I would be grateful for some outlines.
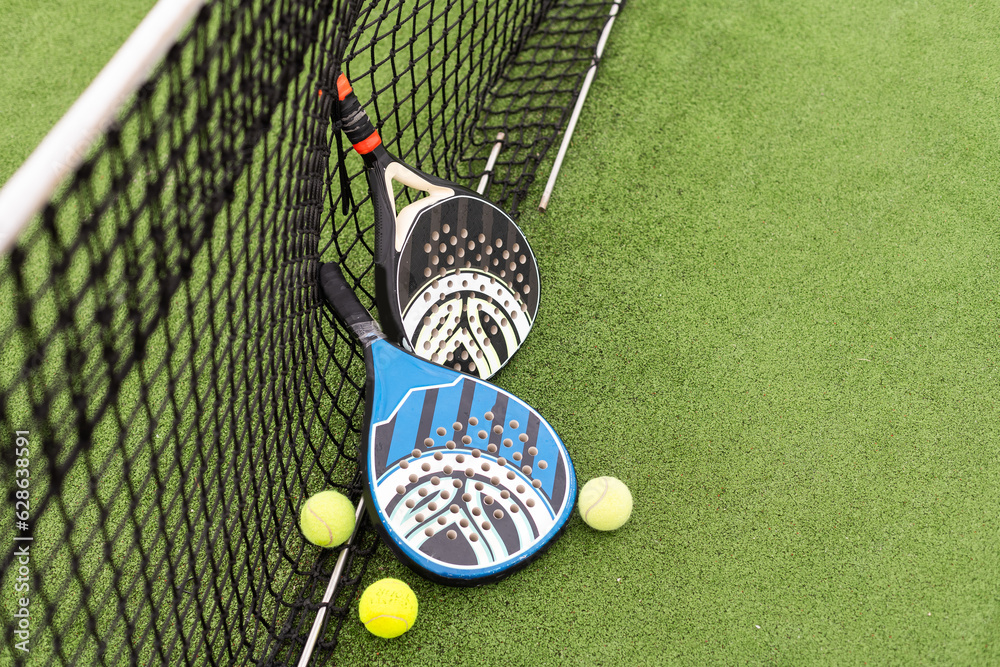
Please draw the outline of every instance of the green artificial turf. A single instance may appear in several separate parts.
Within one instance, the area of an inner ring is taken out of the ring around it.
[[[154,4],[156,0],[126,0],[112,4],[95,0],[41,0],[37,2],[19,2],[15,0],[0,0],[0,135],[0,185],[9,178],[114,54]]]
[[[636,504],[631,522],[615,533],[597,534],[575,517],[562,541],[532,567],[498,586],[456,592],[423,583],[384,554],[368,579],[398,575],[413,583],[423,605],[414,631],[393,643],[368,636],[359,626],[344,628],[337,665],[391,665],[932,664],[990,665],[1000,662],[998,405],[997,213],[1000,133],[998,11],[980,4],[905,2],[824,3],[632,2],[617,23],[548,212],[521,219],[540,261],[544,290],[534,335],[496,380],[540,409],[561,433],[574,458],[580,481],[615,474],[632,488]]]
[[[543,301],[534,334],[495,381],[537,407],[564,437],[581,481],[604,474],[620,477],[634,492],[632,520],[615,533],[596,533],[574,516],[564,537],[530,567],[500,584],[469,590],[443,588],[420,580],[382,549],[365,574],[365,584],[388,575],[409,581],[421,601],[414,630],[391,642],[370,636],[353,617],[341,631],[335,665],[660,665],[683,664],[991,665],[1000,663],[1000,451],[997,360],[1000,350],[998,232],[1000,153],[1000,8],[990,3],[865,0],[853,3],[632,0],[617,22],[547,213],[527,212],[521,220],[540,262]],[[102,46],[66,48],[53,34],[82,39],[77,20],[98,21],[95,7],[0,4],[0,34],[20,39],[2,62],[0,181],[8,177],[139,20],[148,3],[134,3],[135,17],[114,16]],[[16,31],[13,21],[30,13],[64,17],[50,30]],[[86,50],[85,66],[70,57]]]

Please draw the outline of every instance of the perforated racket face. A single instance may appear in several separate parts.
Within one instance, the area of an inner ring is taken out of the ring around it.
[[[537,312],[539,276],[535,258],[522,232],[503,211],[487,201],[464,195],[458,195],[436,203],[418,213],[401,249],[396,276],[397,295],[405,335],[415,353],[422,358],[483,378],[492,377],[520,346],[530,330]]]
[[[481,579],[493,580],[527,562],[562,530],[571,512],[576,494],[576,481],[570,458],[557,434],[537,412],[512,395],[484,381],[439,367],[428,385],[409,390],[400,398],[392,395],[395,373],[410,375],[423,370],[397,358],[404,353],[383,342],[372,347],[376,368],[391,369],[376,382],[387,390],[376,403],[368,434],[367,467],[369,491],[382,525],[398,551],[419,568],[448,583],[469,584]],[[415,364],[429,365],[405,354]]]

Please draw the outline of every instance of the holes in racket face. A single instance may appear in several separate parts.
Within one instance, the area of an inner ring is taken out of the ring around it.
[[[373,494],[387,527],[411,553],[447,567],[474,571],[517,559],[519,555],[548,540],[568,514],[576,487],[567,453],[547,423],[520,402],[477,380],[466,378],[451,386],[428,390],[422,397],[410,396],[419,406],[403,403],[393,420],[375,428],[375,450],[386,453],[385,461],[373,461],[378,475]],[[405,414],[423,415],[416,437],[407,448],[400,440]],[[433,435],[422,438],[424,430]]]
[[[518,347],[530,330],[531,324],[524,309],[525,305],[520,295],[511,293],[507,286],[482,273],[458,272],[430,282],[423,292],[423,304],[415,303],[404,316],[404,327],[419,355],[431,361],[482,377],[494,374]]]
[[[500,449],[488,443],[489,433],[481,429],[471,436],[471,442],[461,450],[452,438],[446,442],[444,450],[414,451],[405,459],[398,462],[397,472],[391,473],[385,482],[395,495],[386,505],[391,522],[399,528],[407,542],[415,549],[453,566],[479,566],[499,558],[507,558],[531,544],[541,536],[551,518],[541,479],[533,479],[531,466],[516,466],[514,461],[490,452],[488,448]],[[538,468],[548,468],[548,461],[538,460]],[[504,448],[513,449],[513,440],[508,437]],[[523,460],[522,452],[514,452],[515,459]],[[528,437],[521,445],[530,449]]]
[[[537,309],[538,275],[535,260],[522,233],[504,213],[488,202],[465,196],[458,196],[431,206],[417,217],[400,254],[396,285],[405,336],[418,356],[483,378],[491,377],[520,346],[532,326]]]

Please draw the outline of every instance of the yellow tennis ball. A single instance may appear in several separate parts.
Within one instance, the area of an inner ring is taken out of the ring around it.
[[[355,508],[347,497],[335,490],[326,490],[309,497],[300,511],[300,529],[307,540],[316,545],[327,548],[335,547],[345,542],[352,534],[355,526]]]
[[[619,480],[613,477],[606,476],[592,479],[586,483],[580,492],[578,506],[584,522],[595,529],[605,531],[615,530],[620,527],[629,519],[633,506],[632,496],[628,488]]]
[[[359,615],[362,622],[371,633],[382,638],[395,638],[408,631],[413,625],[417,617],[418,609],[418,601],[412,589],[405,582],[392,578],[387,578],[378,581],[367,587],[361,597],[359,605]]]

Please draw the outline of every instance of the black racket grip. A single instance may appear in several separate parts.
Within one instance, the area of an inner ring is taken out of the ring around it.
[[[374,146],[380,144],[381,140],[375,127],[362,107],[349,82],[344,74],[339,74],[337,81],[338,96],[340,100],[340,113],[343,130],[360,155],[367,155]]]
[[[349,285],[339,266],[334,263],[325,263],[320,266],[319,276],[322,289],[338,320],[362,341],[374,333],[381,337],[381,331],[377,324],[368,311],[361,303]]]

